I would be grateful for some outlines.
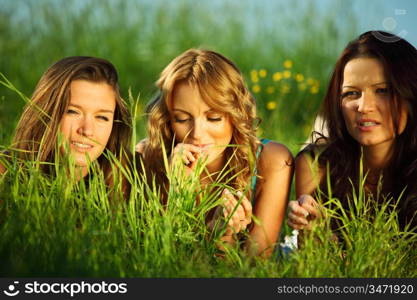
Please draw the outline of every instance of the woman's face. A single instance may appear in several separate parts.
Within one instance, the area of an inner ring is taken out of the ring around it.
[[[404,131],[407,120],[407,110],[406,105],[402,105],[399,115],[398,132],[395,132],[393,118],[390,103],[392,101],[387,80],[385,78],[382,64],[377,59],[371,58],[355,58],[347,63],[344,70],[341,94],[341,105],[344,118],[348,131],[353,138],[363,146],[369,147],[376,146],[390,147],[393,143],[396,136]]]
[[[177,83],[173,91],[172,100],[170,107],[170,118],[171,126],[176,138],[176,142],[180,142],[188,144],[192,144],[201,148],[207,155],[207,167],[211,163],[220,159],[224,158],[224,153],[226,146],[230,144],[232,138],[233,126],[228,116],[224,113],[215,110],[208,106],[201,96],[198,88],[185,82]]]
[[[106,83],[97,83],[84,80],[73,80],[70,86],[70,100],[69,105],[61,120],[60,127],[60,131],[68,144],[70,153],[73,157],[77,166],[82,167],[84,177],[87,173],[87,166],[88,160],[92,162],[100,156],[105,148],[110,136],[113,126],[113,121],[116,104],[116,98],[115,93],[112,87]]]

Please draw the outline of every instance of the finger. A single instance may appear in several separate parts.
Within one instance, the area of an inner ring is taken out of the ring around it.
[[[305,217],[301,217],[292,213],[289,213],[288,215],[288,219],[293,223],[299,224],[302,225],[308,225],[308,221]]]
[[[318,208],[308,204],[305,204],[301,207],[304,208],[307,212],[308,210],[309,216],[311,216],[313,218],[318,218],[320,214]]]
[[[309,212],[304,208],[300,205],[298,201],[290,201],[288,207],[289,207],[289,211],[297,215],[306,217],[307,216],[309,215]]]
[[[297,224],[293,223],[292,223],[288,218],[287,223],[291,228],[295,229],[300,230],[304,229],[304,226],[302,225]]]
[[[308,204],[312,206],[318,206],[318,204],[314,198],[311,195],[303,194],[298,199],[299,204],[302,206],[305,204]]]

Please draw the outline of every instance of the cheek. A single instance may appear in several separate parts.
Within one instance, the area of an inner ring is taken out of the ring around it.
[[[59,130],[61,134],[62,134],[64,138],[68,139],[71,135],[71,131],[74,126],[73,122],[68,118],[67,118],[64,116],[61,121]]]
[[[113,126],[113,124],[110,124],[101,129],[100,132],[101,132],[100,137],[101,143],[104,148],[108,142],[112,132]]]
[[[188,135],[191,130],[190,126],[185,123],[181,124],[179,123],[171,122],[171,128],[175,137],[177,141],[183,141],[187,135]]]
[[[212,137],[222,142],[223,143],[227,144],[231,142],[233,132],[233,128],[230,122],[224,122],[226,123],[211,126],[209,131]]]

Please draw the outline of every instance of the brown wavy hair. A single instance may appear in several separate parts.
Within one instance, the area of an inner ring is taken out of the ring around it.
[[[235,176],[231,184],[236,189],[245,189],[253,172],[253,156],[259,144],[255,131],[257,122],[255,101],[246,87],[241,73],[234,63],[222,55],[213,51],[198,49],[189,49],[174,59],[162,72],[156,84],[159,90],[158,94],[148,105],[146,109],[148,117],[147,127],[148,139],[144,148],[143,155],[151,175],[156,177],[157,182],[163,185],[167,184],[166,170],[163,164],[162,147],[166,149],[168,157],[176,141],[170,123],[168,107],[172,100],[172,95],[175,85],[180,82],[185,82],[197,87],[205,102],[212,108],[229,116],[233,129],[231,144],[238,146],[226,148],[226,161],[229,161],[229,170],[228,177]]]
[[[118,74],[116,69],[109,61],[100,58],[80,56],[75,56],[62,59],[50,66],[40,79],[30,100],[24,109],[16,128],[12,144],[12,148],[17,157],[26,160],[35,160],[41,162],[54,163],[57,150],[58,136],[61,120],[69,104],[70,96],[70,83],[75,80],[85,80],[90,82],[107,83],[113,88],[116,98],[116,104],[113,127],[105,150],[112,152],[117,159],[126,166],[130,151],[132,131],[131,122],[131,115],[124,101],[121,97],[118,82]],[[113,183],[112,167],[103,154],[97,160],[109,183]],[[52,172],[49,164],[40,164],[42,170],[47,173]],[[124,185],[128,184],[124,178]]]
[[[402,105],[406,105],[408,109],[407,123],[404,131],[396,136],[394,144],[394,154],[384,172],[382,191],[385,195],[393,196],[394,199],[398,199],[405,188],[405,193],[402,197],[398,208],[401,227],[410,222],[414,228],[417,224],[417,186],[416,182],[417,174],[417,51],[412,45],[402,38],[386,32],[378,31],[368,31],[349,43],[338,59],[334,68],[320,112],[323,122],[322,132],[329,132],[326,136],[314,131],[312,135],[313,142],[300,153],[308,153],[314,156],[318,156],[319,165],[325,169],[328,161],[333,196],[341,200],[344,206],[348,206],[348,195],[352,193],[351,179],[357,192],[358,188],[359,170],[361,155],[361,146],[348,132],[341,109],[341,88],[343,80],[343,72],[346,65],[352,59],[362,57],[377,59],[382,65],[391,96],[390,106],[395,130],[398,133],[399,114]],[[321,191],[327,191],[326,180],[321,183]]]

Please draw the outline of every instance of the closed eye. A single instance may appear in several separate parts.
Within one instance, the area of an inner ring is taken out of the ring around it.
[[[177,123],[184,123],[188,121],[189,120],[191,119],[181,119],[175,118],[174,122],[175,121]]]
[[[220,117],[216,118],[208,118],[207,117],[208,121],[213,122],[218,122],[222,120],[222,118]]]

